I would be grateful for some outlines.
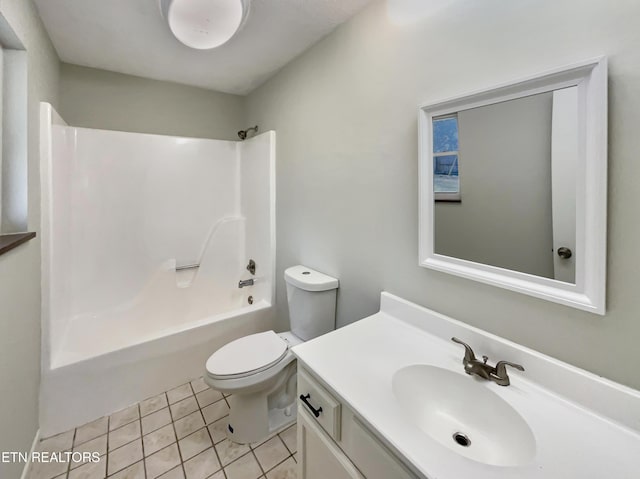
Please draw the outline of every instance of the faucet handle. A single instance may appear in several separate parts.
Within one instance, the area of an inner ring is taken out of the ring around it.
[[[494,377],[494,382],[502,386],[507,386],[510,384],[510,380],[506,370],[506,366],[509,366],[521,371],[525,371],[524,367],[518,364],[513,363],[508,361],[499,361],[495,367],[495,372],[492,376]]]
[[[470,362],[476,360],[474,352],[472,348],[467,344],[459,339],[455,337],[450,338],[452,341],[461,345],[464,346],[465,350],[465,355],[463,361],[465,365]]]
[[[507,361],[500,361],[495,365],[496,370],[501,370],[506,371],[506,367],[504,366],[509,366],[519,370],[521,371],[525,371],[524,367],[521,365],[517,364]]]

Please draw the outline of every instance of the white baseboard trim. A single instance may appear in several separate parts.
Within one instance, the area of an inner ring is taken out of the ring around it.
[[[27,461],[23,469],[20,479],[28,479],[29,473],[31,466],[31,460],[32,456],[38,445],[40,438],[40,428],[36,432],[31,448],[29,452],[29,456]]]

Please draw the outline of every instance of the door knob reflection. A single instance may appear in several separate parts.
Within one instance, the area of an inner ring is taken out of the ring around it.
[[[559,256],[564,259],[568,259],[572,257],[572,250],[566,247],[559,247],[557,251],[558,256]]]

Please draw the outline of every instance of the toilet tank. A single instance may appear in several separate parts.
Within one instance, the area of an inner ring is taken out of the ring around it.
[[[301,265],[288,268],[284,274],[286,283],[288,306],[292,333],[304,341],[312,339],[335,329],[336,293],[339,286],[339,280]]]

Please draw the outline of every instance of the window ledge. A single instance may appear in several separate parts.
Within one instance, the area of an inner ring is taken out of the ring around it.
[[[2,255],[22,244],[36,237],[36,232],[28,232],[26,233],[6,234],[0,235],[0,255]]]

